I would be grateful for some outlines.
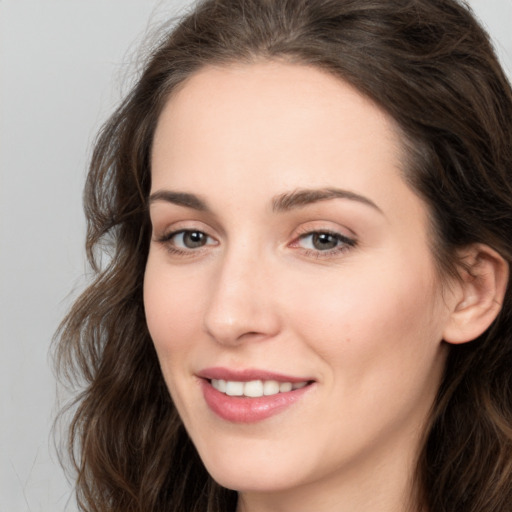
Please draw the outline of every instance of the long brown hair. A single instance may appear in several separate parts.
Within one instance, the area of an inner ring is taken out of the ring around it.
[[[512,262],[512,92],[487,36],[466,6],[454,0],[207,0],[200,3],[165,36],[148,61],[136,86],[103,128],[96,142],[85,191],[85,207],[88,223],[86,250],[95,278],[74,305],[57,334],[57,363],[60,372],[81,386],[69,432],[68,447],[77,472],[76,486],[79,505],[86,511],[131,511],[232,512],[236,506],[236,493],[219,487],[205,470],[181,422],[164,383],[144,318],[142,285],[150,235],[147,202],[150,186],[150,149],[159,112],[174,90],[202,66],[263,59],[276,59],[316,66],[344,79],[387,111],[401,127],[408,156],[406,179],[429,206],[435,237],[433,250],[441,271],[456,273],[456,249],[475,242],[486,243]],[[512,293],[509,285],[501,313],[488,331],[471,343],[452,347],[417,467],[419,498],[429,512],[507,512],[512,504]]]

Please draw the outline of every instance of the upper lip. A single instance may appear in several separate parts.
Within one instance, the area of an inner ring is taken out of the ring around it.
[[[204,379],[212,380],[212,379],[229,381],[246,382],[256,380],[274,380],[280,382],[287,382],[296,383],[307,382],[315,380],[307,377],[300,377],[287,375],[266,370],[249,368],[245,369],[233,369],[222,367],[210,367],[202,370],[197,373],[197,376]]]

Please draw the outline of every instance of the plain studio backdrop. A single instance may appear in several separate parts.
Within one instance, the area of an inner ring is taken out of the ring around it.
[[[76,511],[72,490],[58,463],[50,432],[56,409],[56,387],[49,352],[52,335],[77,292],[83,288],[87,271],[83,251],[85,229],[81,197],[91,145],[97,130],[132,83],[140,62],[139,46],[162,20],[179,15],[191,4],[188,0],[0,0],[0,349],[0,512],[35,512]],[[491,34],[505,69],[512,77],[512,0],[470,0],[470,4]]]

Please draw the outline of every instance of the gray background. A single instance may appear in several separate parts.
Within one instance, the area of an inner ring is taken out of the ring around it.
[[[70,488],[56,459],[50,432],[56,408],[56,384],[51,370],[49,348],[52,335],[73,298],[84,285],[87,270],[82,250],[85,228],[81,206],[81,193],[92,140],[99,126],[129,87],[137,65],[137,49],[159,22],[182,11],[188,0],[0,0],[0,512],[75,511]],[[512,0],[471,0],[471,4],[492,35],[505,68],[512,76]]]

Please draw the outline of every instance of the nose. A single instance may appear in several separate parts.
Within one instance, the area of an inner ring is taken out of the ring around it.
[[[236,346],[249,340],[262,340],[270,338],[276,335],[280,329],[279,313],[273,292],[274,276],[270,265],[266,264],[262,259],[240,254],[232,254],[225,257],[213,278],[208,302],[204,317],[204,327],[207,333],[218,343],[228,346]]]

